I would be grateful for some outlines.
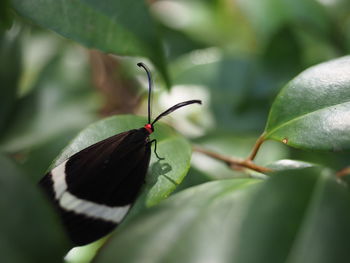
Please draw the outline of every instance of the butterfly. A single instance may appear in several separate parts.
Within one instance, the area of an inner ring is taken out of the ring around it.
[[[98,142],[74,154],[49,172],[40,180],[39,184],[59,214],[68,236],[74,245],[79,246],[90,243],[110,233],[124,218],[137,198],[144,183],[150,161],[151,151],[151,146],[154,142],[154,153],[158,159],[164,159],[159,157],[156,150],[157,141],[149,138],[154,130],[154,124],[163,117],[180,108],[195,103],[201,104],[201,100],[191,100],[179,103],[171,107],[162,113],[151,122],[151,104],[152,80],[150,71],[143,62],[136,64],[146,71],[149,85],[148,90],[148,121],[142,128],[134,129],[120,133]]]

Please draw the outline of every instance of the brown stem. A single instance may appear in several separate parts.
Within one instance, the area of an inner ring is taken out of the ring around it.
[[[260,148],[262,144],[265,140],[264,135],[265,137],[265,131],[257,140],[254,146],[253,147],[252,151],[248,157],[247,157],[246,161],[253,161],[255,158],[257,154],[257,153]]]
[[[227,156],[214,152],[208,150],[200,147],[198,146],[193,146],[193,150],[204,154],[213,158],[224,162],[231,168],[236,170],[243,167],[248,168],[255,171],[264,173],[265,172],[271,172],[272,170],[266,167],[263,167],[255,164],[250,160],[244,160],[232,157]]]
[[[348,167],[346,167],[337,172],[336,175],[338,177],[342,177],[348,175],[350,175],[350,166]]]

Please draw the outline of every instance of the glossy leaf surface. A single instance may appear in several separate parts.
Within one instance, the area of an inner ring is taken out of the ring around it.
[[[350,57],[347,56],[314,66],[303,72],[285,86],[281,91],[273,103],[269,116],[265,132],[266,132],[265,138],[277,140],[289,145],[300,148],[314,150],[340,151],[350,149],[350,61]]]
[[[316,263],[347,262],[348,258],[350,228],[347,223],[350,219],[349,205],[350,201],[350,192],[331,176],[319,174],[319,169],[308,169],[283,172],[260,184],[255,179],[236,179],[215,181],[191,188],[179,193],[136,218],[123,228],[118,229],[97,256],[95,262],[141,262],[214,262],[221,263],[236,262],[240,263],[281,262]]]
[[[117,260],[123,262],[142,262],[146,263],[175,262],[225,262],[230,259],[231,248],[235,245],[231,242],[236,236],[242,221],[248,195],[243,190],[254,184],[255,180],[241,179],[239,180],[227,180],[204,184],[184,191],[175,195],[130,223],[122,229],[117,230],[96,258],[95,262],[113,262]]]

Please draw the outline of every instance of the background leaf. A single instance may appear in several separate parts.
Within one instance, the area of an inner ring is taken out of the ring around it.
[[[29,18],[39,25],[52,30],[66,37],[74,40],[90,48],[96,48],[102,51],[119,55],[136,56],[142,56],[150,58],[162,74],[168,85],[169,83],[164,58],[163,50],[158,37],[156,27],[149,13],[148,8],[144,1],[137,1],[109,0],[105,1],[89,0],[76,0],[72,1],[68,0],[46,0],[42,1],[36,0],[24,1],[12,0],[12,5],[15,10],[23,16]]]
[[[146,263],[169,262],[233,262],[230,258],[230,252],[233,245],[232,239],[239,230],[245,208],[251,188],[257,181],[250,179],[233,179],[213,182],[194,187],[177,194],[153,208],[130,223],[122,229],[118,229],[109,241],[101,250],[94,262],[113,262],[117,260],[123,262],[142,262]]]
[[[248,211],[247,216],[242,225],[241,238],[237,249],[238,253],[236,262],[261,262],[262,257],[265,262],[303,262],[307,263],[336,262],[345,262],[349,259],[347,252],[350,247],[348,240],[350,229],[347,223],[350,218],[350,213],[348,207],[350,200],[350,195],[347,189],[336,181],[334,177],[325,174],[321,174],[319,169],[309,168],[307,169],[282,172],[271,178],[256,192]],[[335,219],[338,223],[334,224]]]
[[[238,5],[246,15],[255,30],[260,41],[264,42],[268,41],[270,36],[287,24],[294,24],[294,27],[302,26],[311,32],[318,31],[318,33],[327,35],[329,32],[329,25],[326,13],[322,6],[318,1],[311,0],[299,1],[288,0],[283,2],[276,0],[263,0],[258,2],[250,0],[247,1],[243,0],[239,0]]]
[[[298,169],[302,169],[312,167],[316,165],[314,164],[297,160],[286,159],[282,159],[271,163],[267,165],[267,167],[275,171],[280,171]]]
[[[53,213],[35,185],[27,180],[18,168],[6,157],[0,154],[0,164],[1,168],[0,179],[0,208],[2,217],[0,227],[0,261],[4,262],[19,263],[58,262],[62,262],[62,258],[68,249],[68,244],[58,220]]]
[[[292,146],[305,149],[335,151],[346,150],[350,149],[350,85],[350,57],[346,56],[313,67],[300,74],[283,88],[275,100],[272,106],[265,131],[266,133],[265,138],[281,141]]]
[[[184,56],[173,64],[172,71],[174,83],[178,85],[187,85],[187,89],[190,90],[192,85],[199,85],[207,90],[209,98],[208,103],[210,108],[210,112],[213,116],[216,124],[212,130],[225,130],[242,132],[255,131],[263,127],[268,109],[268,104],[262,105],[256,103],[256,96],[262,100],[271,95],[268,93],[277,88],[272,83],[268,76],[258,74],[259,64],[256,60],[244,55],[240,56],[232,57],[228,54],[221,53],[219,50],[212,48],[194,52],[187,56]],[[261,110],[262,107],[266,107],[266,111]]]
[[[2,33],[1,31],[9,28],[12,22],[12,17],[10,11],[10,0],[4,0],[0,2],[0,18],[1,16],[0,25],[0,34]]]
[[[0,66],[0,77],[1,85],[0,90],[1,94],[0,113],[0,132],[2,132],[6,125],[11,114],[14,109],[18,91],[18,87],[21,70],[21,52],[19,44],[19,32],[10,31],[5,34],[0,34],[0,55],[1,59]]]
[[[11,119],[3,133],[0,142],[0,148],[5,151],[13,153],[26,149],[30,149],[36,146],[51,140],[59,135],[76,132],[96,118],[95,110],[99,104],[95,95],[91,95],[87,87],[92,86],[87,76],[89,69],[85,62],[84,52],[76,47],[66,45],[63,53],[51,59],[40,74],[33,87],[24,95],[16,101],[16,109],[12,112]]]
[[[249,263],[268,262],[299,262],[303,263],[336,262],[347,262],[348,256],[350,228],[347,223],[350,218],[349,206],[350,192],[331,176],[319,174],[319,169],[308,169],[283,172],[257,185],[258,180],[250,179],[236,179],[215,181],[191,188],[177,194],[131,221],[122,229],[118,229],[109,241],[100,251],[94,262],[113,262],[117,260],[124,262],[209,262],[223,263],[228,262]]]

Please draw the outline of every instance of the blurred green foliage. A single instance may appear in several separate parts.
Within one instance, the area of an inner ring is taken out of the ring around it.
[[[239,177],[265,177],[250,170],[232,170],[224,163],[195,152],[186,178],[190,158],[188,141],[166,128],[162,138],[176,138],[187,151],[178,161],[170,141],[163,149],[165,155],[180,163],[171,176],[179,185],[173,198],[149,210],[135,209],[133,216],[114,233],[110,244],[101,250],[96,262],[113,262],[119,250],[126,262],[138,262],[139,256],[146,262],[176,262],[178,255],[182,262],[203,262],[207,259],[216,262],[276,262],[287,258],[292,262],[347,262],[346,253],[349,229],[347,225],[349,198],[347,190],[331,177],[349,164],[348,154],[339,150],[349,150],[350,75],[349,57],[318,66],[314,75],[297,74],[315,65],[350,53],[350,2],[346,0],[160,0],[154,1],[40,0],[9,0],[0,3],[0,150],[2,199],[12,202],[0,202],[1,215],[13,207],[13,213],[4,218],[0,238],[0,260],[8,258],[13,262],[54,262],[65,253],[66,243],[59,233],[60,227],[50,209],[36,189],[35,184],[53,164],[57,156],[69,156],[62,149],[75,151],[106,134],[110,135],[139,122],[137,117],[121,117],[131,121],[114,125],[107,119],[86,128],[90,123],[109,115],[128,113],[146,115],[146,78],[136,65],[139,60],[154,66],[155,89],[152,103],[154,115],[177,102],[193,98],[203,100],[203,107],[190,107],[175,113],[165,120],[193,143],[226,155],[244,158],[248,156],[257,138],[266,130],[267,140],[259,151],[255,163],[279,170],[310,166],[316,167],[277,174],[265,183],[255,179],[225,179]],[[176,187],[161,177],[152,177],[154,204],[169,195]],[[325,110],[327,115],[319,114],[290,126],[289,121],[311,114],[315,110]],[[46,244],[46,254],[39,254],[31,240]],[[24,219],[29,207],[34,211],[28,219],[28,227],[16,218]],[[79,262],[78,252],[65,257],[68,262]],[[246,218],[246,222],[228,220],[220,223],[224,218],[235,219],[236,215]],[[22,234],[23,244],[11,246]],[[87,137],[81,141],[75,136],[81,131]],[[177,232],[184,224],[189,232]],[[325,73],[334,71],[334,80]],[[306,162],[281,161],[283,159],[300,160]],[[153,192],[148,188],[142,198]],[[38,238],[30,229],[37,228]],[[227,252],[233,247],[240,253]],[[21,227],[17,228],[10,222],[17,222]],[[135,248],[135,255],[128,253]],[[288,137],[286,144],[280,142]],[[252,252],[243,248],[252,247]]]

